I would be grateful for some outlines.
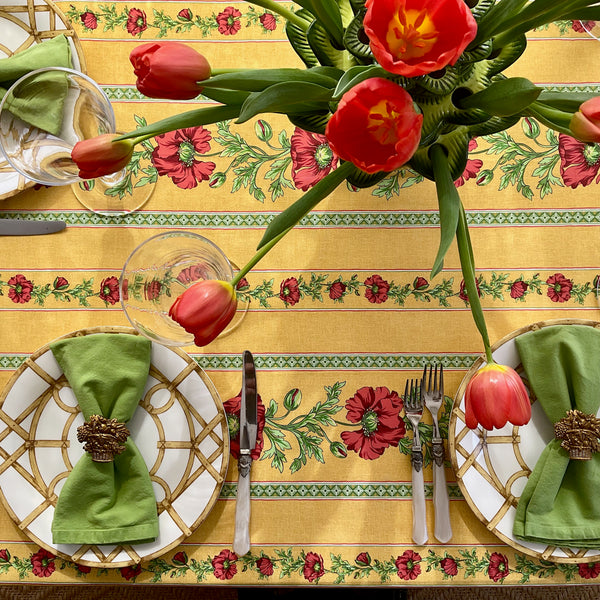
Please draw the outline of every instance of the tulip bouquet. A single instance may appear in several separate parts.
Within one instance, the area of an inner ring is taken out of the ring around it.
[[[440,243],[432,268],[432,278],[442,270],[445,254],[456,238],[468,298],[474,321],[481,335],[489,368],[469,391],[468,424],[476,426],[478,419],[485,428],[511,423],[522,424],[529,419],[528,403],[523,401],[522,390],[511,383],[516,373],[494,364],[476,282],[474,261],[465,212],[454,182],[465,170],[470,139],[504,130],[525,117],[532,117],[547,126],[583,141],[600,141],[600,100],[577,93],[551,93],[520,77],[507,77],[502,73],[526,51],[526,32],[557,20],[600,20],[599,0],[341,0],[295,0],[299,10],[290,10],[274,0],[248,1],[286,19],[286,36],[306,68],[224,70],[212,69],[207,60],[189,47],[174,41],[142,44],[130,54],[140,92],[150,97],[190,100],[201,93],[215,104],[173,116],[118,137],[82,142],[72,156],[87,174],[87,160],[92,153],[95,176],[111,171],[137,143],[154,136],[179,129],[234,119],[240,124],[264,113],[284,113],[295,126],[325,136],[340,165],[271,221],[252,260],[237,275],[234,285],[300,220],[344,181],[358,188],[370,187],[404,164],[436,184],[440,219]],[[205,310],[212,298],[190,287],[173,308],[172,317],[196,332],[197,343],[215,338],[197,331],[206,326],[206,319],[189,317],[192,313]],[[516,410],[503,410],[506,420],[486,418],[492,410],[487,392],[490,387],[504,386],[501,396],[518,405]],[[223,300],[219,320],[221,330],[232,316],[230,289],[217,291]]]

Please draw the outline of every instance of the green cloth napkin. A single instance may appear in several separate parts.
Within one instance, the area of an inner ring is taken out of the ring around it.
[[[570,460],[568,452],[560,447],[561,440],[552,439],[542,452],[530,476],[518,503],[513,531],[514,536],[519,539],[555,545],[583,548],[600,548],[600,453],[595,453],[590,461]],[[553,424],[563,418],[569,410],[576,408],[584,413],[596,415],[600,404],[600,330],[590,326],[576,325],[558,325],[539,329],[516,338],[516,345],[532,389],[549,419]]]
[[[152,541],[158,534],[158,520],[156,502],[147,467],[139,450],[130,436],[125,443],[126,451],[115,456],[114,461],[107,463],[93,462],[90,454],[86,452],[74,466],[59,495],[52,524],[53,542],[59,544],[97,544],[140,543]],[[125,423],[131,418],[142,396],[149,372],[151,347],[150,341],[139,336],[123,334],[94,334],[85,336],[64,339],[52,343],[50,347],[74,392],[86,422],[93,413]]]
[[[62,120],[63,109],[67,86],[63,74],[60,78],[55,75],[42,85],[31,86],[24,97],[14,99],[7,108],[11,113],[32,125],[56,135],[60,132]],[[33,46],[8,58],[0,59],[0,100],[4,97],[9,88],[21,77],[34,70],[52,66],[72,68],[71,51],[67,38],[62,34],[58,36]]]

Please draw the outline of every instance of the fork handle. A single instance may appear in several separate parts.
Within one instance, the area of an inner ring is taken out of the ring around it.
[[[419,545],[425,545],[428,539],[425,498],[424,481],[422,463],[422,455],[421,450],[417,450],[413,449],[412,454],[413,461],[412,468],[412,501],[413,523],[412,540]],[[419,455],[421,456],[421,460],[419,462]]]
[[[433,497],[435,520],[434,534],[436,539],[442,543],[448,542],[452,536],[452,530],[450,521],[449,506],[449,502],[443,457],[443,446],[441,441],[439,442],[434,441],[434,457],[436,453],[435,443],[441,444],[441,449],[442,461],[433,460]]]

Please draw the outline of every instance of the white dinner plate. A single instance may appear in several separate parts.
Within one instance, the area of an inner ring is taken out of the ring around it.
[[[539,559],[559,563],[590,562],[600,557],[600,549],[583,549],[548,546],[544,544],[517,540],[512,534],[517,502],[543,449],[554,437],[553,426],[538,402],[532,403],[532,418],[527,425],[519,427],[508,424],[503,428],[487,431],[480,427],[470,430],[465,423],[465,406],[464,393],[469,380],[484,363],[482,357],[470,369],[458,389],[450,419],[449,430],[449,442],[451,461],[462,493],[470,507],[487,528],[504,542],[519,551]],[[539,328],[555,325],[584,325],[600,327],[600,322],[574,319],[539,322],[512,332],[493,347],[493,356],[496,362],[513,367],[522,374],[522,370],[515,340],[520,335]]]
[[[74,394],[48,345],[33,353],[17,370],[0,395],[0,498],[13,520],[31,540],[53,553],[79,564],[106,568],[130,566],[159,556],[178,545],[202,523],[217,500],[227,472],[229,453],[229,440],[226,414],[215,387],[201,368],[183,351],[153,343],[150,373],[140,405],[128,423],[132,438],[142,453],[149,470],[157,502],[159,517],[159,536],[154,542],[134,545],[56,545],[52,543],[51,526],[57,497],[68,474],[83,453],[82,445],[77,440],[77,429],[84,421]],[[105,333],[135,335],[134,329],[120,327],[79,330],[64,337]]]
[[[69,24],[67,19],[57,6],[50,0],[0,0],[0,59],[6,58],[37,44],[39,39],[46,39],[50,36],[59,33],[64,33],[70,43],[74,68],[85,73],[85,62],[83,52],[77,36]],[[32,181],[24,177],[11,168],[0,150],[0,200],[5,199],[35,185]]]

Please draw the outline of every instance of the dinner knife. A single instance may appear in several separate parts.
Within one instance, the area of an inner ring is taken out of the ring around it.
[[[17,236],[40,235],[58,232],[66,228],[66,223],[60,220],[52,221],[40,221],[20,219],[0,218],[0,236]]]
[[[249,523],[250,519],[250,473],[252,461],[251,452],[255,448],[257,436],[257,391],[255,367],[253,356],[248,350],[243,353],[243,382],[240,409],[240,455],[238,461],[238,482],[236,503],[235,526],[233,549],[238,556],[242,556],[248,553],[250,549]]]

